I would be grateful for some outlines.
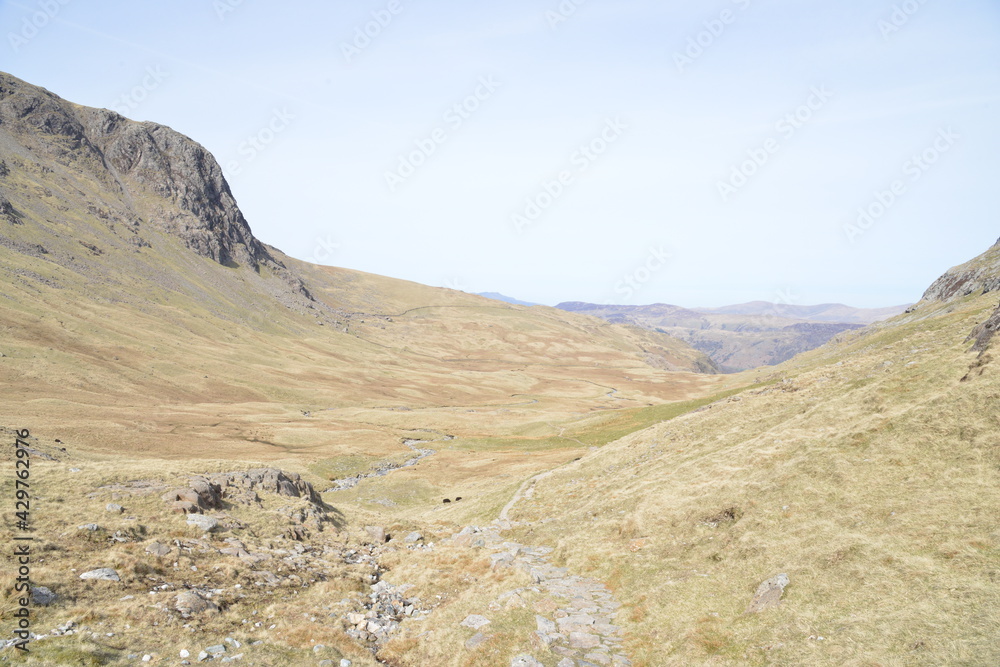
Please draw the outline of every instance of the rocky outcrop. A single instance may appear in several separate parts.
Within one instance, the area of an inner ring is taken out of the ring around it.
[[[37,154],[49,156],[64,166],[86,170],[111,189],[133,203],[147,221],[176,236],[195,252],[228,266],[245,265],[257,271],[262,263],[284,268],[253,235],[235,200],[216,160],[205,148],[182,134],[158,124],[133,122],[111,111],[74,105],[43,89],[26,83],[5,73],[0,73],[0,125],[20,143]]]
[[[1000,305],[988,320],[977,326],[972,332],[966,342],[975,341],[971,351],[985,352],[1000,326]]]
[[[1000,240],[985,253],[966,263],[951,269],[933,283],[923,296],[924,301],[946,301],[971,295],[1000,291]]]
[[[260,468],[251,470],[216,474],[210,477],[210,481],[220,487],[224,498],[247,498],[249,493],[264,492],[283,496],[303,498],[318,507],[324,504],[319,494],[310,483],[303,480],[300,475],[273,468]]]

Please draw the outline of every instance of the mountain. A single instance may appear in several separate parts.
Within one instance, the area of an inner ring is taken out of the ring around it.
[[[893,317],[905,311],[912,304],[875,309],[867,309],[855,308],[841,304],[825,304],[814,306],[806,306],[755,301],[744,304],[715,308],[694,309],[700,313],[713,314],[774,316],[811,322],[819,322],[839,324],[854,324],[867,325]]]
[[[881,309],[856,309],[837,304],[814,306],[790,306],[758,302],[713,309],[690,309],[664,304],[640,306],[599,305],[567,301],[556,306],[563,310],[597,316],[614,323],[630,324],[673,336],[686,342],[709,356],[723,372],[732,373],[759,367],[776,365],[797,355],[820,346],[842,333],[860,328],[864,325],[904,312],[906,306]]]
[[[538,305],[538,304],[523,301],[494,292],[486,292],[482,293],[479,293],[479,296],[515,305],[519,305],[528,307]]]

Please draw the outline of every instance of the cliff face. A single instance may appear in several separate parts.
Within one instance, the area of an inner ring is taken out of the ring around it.
[[[279,268],[280,264],[252,234],[215,159],[201,145],[171,129],[154,123],[137,123],[108,110],[81,107],[4,73],[0,73],[0,127],[5,131],[0,150],[16,154],[25,148],[43,162],[47,159],[70,169],[85,171],[107,188],[121,197],[135,215],[128,221],[133,228],[148,223],[179,238],[193,251],[226,266],[247,266],[257,271],[262,263]]]
[[[983,254],[971,261],[951,269],[933,283],[922,298],[928,301],[947,301],[973,294],[987,293],[1000,290],[1000,239],[996,244]]]

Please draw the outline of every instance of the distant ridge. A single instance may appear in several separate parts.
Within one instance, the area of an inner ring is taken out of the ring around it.
[[[496,292],[485,292],[477,294],[480,296],[514,305],[528,306],[527,307],[540,305],[540,304],[522,301]]]
[[[565,302],[558,305],[558,309],[601,317],[612,323],[629,324],[678,337],[708,355],[725,372],[736,372],[760,366],[777,364],[824,344],[842,332],[856,329],[905,312],[908,306],[899,306],[877,309],[859,309],[840,304],[801,306],[757,301],[718,308],[687,308],[666,304],[639,306],[603,305],[578,302]]]

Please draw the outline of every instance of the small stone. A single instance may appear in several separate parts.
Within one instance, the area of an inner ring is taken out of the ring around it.
[[[120,581],[120,578],[117,572],[111,568],[99,568],[81,574],[79,578],[86,580],[95,580]]]
[[[56,600],[58,596],[46,587],[40,586],[38,587],[31,587],[31,600],[34,605],[41,606],[47,606]]]
[[[90,524],[85,524],[78,526],[78,530],[83,530],[91,532],[95,532],[99,530],[99,525],[95,523],[88,523]]]
[[[206,651],[202,650],[204,651],[200,651],[197,659],[199,662],[203,662],[209,658],[209,654]]]
[[[551,634],[557,632],[557,627],[556,623],[540,615],[535,615],[537,631],[547,634]]]
[[[183,614],[195,614],[205,612],[215,612],[219,611],[219,607],[214,603],[204,598],[194,591],[183,591],[178,593],[175,599],[175,608]]]
[[[384,544],[386,541],[386,533],[384,527],[378,526],[366,526],[365,529],[374,544]]]
[[[581,649],[597,648],[600,644],[600,638],[596,635],[580,632],[571,632],[569,638],[571,648]]]
[[[124,509],[121,505],[113,503],[106,504],[106,511],[113,513],[123,513]]]
[[[423,537],[419,532],[412,532],[406,536],[404,540],[407,543],[413,543],[425,541]]]
[[[179,653],[179,657],[183,659],[185,659],[189,657],[190,656],[190,652],[186,649],[182,649]]]
[[[492,637],[481,632],[477,632],[465,642],[465,648],[468,650],[473,650],[477,648],[482,644],[489,640]]]
[[[557,667],[575,667],[575,663],[572,659],[568,658],[563,658],[557,665]]]
[[[468,616],[461,622],[461,626],[477,630],[491,623],[489,620],[482,616],[473,614]]]
[[[226,653],[227,650],[224,644],[219,644],[211,646],[205,648],[205,652],[213,656]]]
[[[510,666],[513,667],[544,667],[542,663],[537,660],[532,656],[528,654],[520,654],[511,659]]]
[[[189,514],[187,520],[187,524],[196,527],[204,532],[212,532],[218,525],[218,520],[212,517],[198,514]]]
[[[777,607],[780,603],[785,587],[789,585],[790,581],[787,574],[780,574],[761,583],[745,613],[759,613],[766,610]]]
[[[167,556],[171,552],[171,548],[169,546],[156,542],[154,542],[146,547],[145,551],[150,554],[159,557]]]
[[[351,661],[345,658],[346,659],[341,659],[340,663],[340,667],[351,667],[352,663]]]
[[[152,656],[148,654],[144,654],[142,658],[142,662],[146,662],[147,663],[151,661],[152,660]]]

